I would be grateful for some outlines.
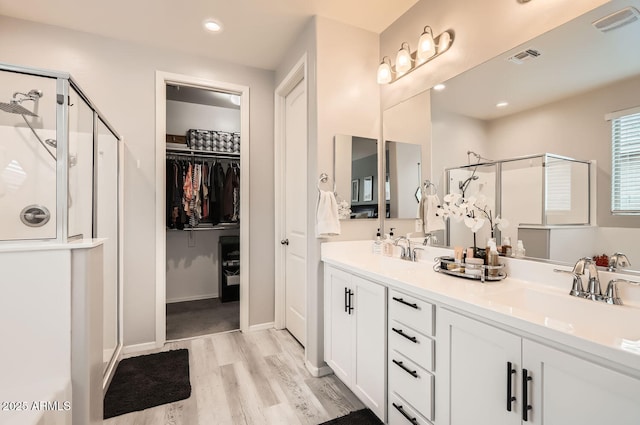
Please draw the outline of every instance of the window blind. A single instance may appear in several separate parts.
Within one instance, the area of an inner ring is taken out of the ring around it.
[[[612,126],[612,214],[640,214],[640,113],[634,113],[620,116],[611,120]]]
[[[571,206],[572,196],[571,191],[572,187],[571,178],[571,162],[560,160],[553,160],[550,157],[545,165],[546,179],[545,177],[546,185],[546,211],[571,211]]]

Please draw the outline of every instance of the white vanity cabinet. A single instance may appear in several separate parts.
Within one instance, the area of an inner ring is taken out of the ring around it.
[[[429,425],[434,418],[435,354],[434,328],[435,312],[434,305],[419,298],[390,289],[388,306],[389,312],[388,341],[388,424],[393,425]]]
[[[437,355],[439,370],[451,379],[438,381],[437,425],[500,425],[529,423],[543,425],[565,425],[569,424],[592,425],[610,423],[618,425],[640,424],[640,380],[556,349],[548,347],[506,331],[442,308],[438,313],[438,346]],[[523,405],[531,406],[525,412]]]
[[[335,373],[356,395],[368,407],[382,420],[385,421],[386,370],[385,366],[386,356],[386,287],[377,283],[356,276],[331,266],[325,264],[324,291],[325,312],[324,325],[324,342],[325,360]]]

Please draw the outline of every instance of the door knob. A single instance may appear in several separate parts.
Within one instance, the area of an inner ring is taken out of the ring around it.
[[[289,241],[288,239],[284,239],[279,242],[283,245],[289,245]]]

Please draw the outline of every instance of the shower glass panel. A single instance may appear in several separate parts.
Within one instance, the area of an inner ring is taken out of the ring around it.
[[[575,161],[565,158],[547,155],[545,170],[545,202],[546,224],[552,225],[588,224],[590,222],[589,215],[590,211],[589,204],[589,164],[581,161]]]
[[[10,241],[55,239],[57,235],[56,230],[56,170],[55,149],[44,142],[56,143],[56,79],[47,77],[5,72],[0,72],[0,240]]]
[[[495,164],[480,164],[447,170],[447,193],[453,193],[460,194],[467,199],[471,197],[482,197],[486,200],[487,210],[491,212],[494,218],[497,210],[496,206],[497,168]],[[465,247],[474,246],[474,235],[463,221],[447,220],[448,233],[448,244],[451,246],[461,246]],[[487,240],[491,237],[491,233],[488,223],[476,233],[476,245],[480,247],[485,247]]]
[[[118,139],[100,119],[98,119],[97,128],[96,185],[96,209],[95,236],[99,238],[105,238],[103,246],[105,264],[118,264],[119,249],[118,244],[118,234],[119,230],[118,213]],[[104,267],[103,338],[103,373],[105,372],[113,356],[118,344],[118,318],[119,314],[118,307],[119,290],[118,285],[119,271],[118,267]]]
[[[93,151],[94,113],[83,97],[71,86],[69,93],[69,99],[68,118],[69,122],[68,167],[68,238],[81,237],[90,238],[92,234],[93,206]]]

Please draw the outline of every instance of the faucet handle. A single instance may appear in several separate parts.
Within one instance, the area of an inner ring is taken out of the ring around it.
[[[576,273],[574,266],[574,271],[570,271],[558,269],[553,269],[553,271],[557,273],[561,273],[572,274],[573,278],[572,288],[569,293],[570,295],[583,298],[586,296],[586,292],[584,290],[582,279],[581,277],[582,273]]]
[[[417,261],[417,255],[416,251],[425,251],[425,249],[420,247],[414,247],[411,251],[411,260],[415,262]]]
[[[604,301],[610,304],[619,305],[623,305],[622,301],[618,294],[617,285],[619,283],[627,283],[636,286],[640,286],[640,282],[632,281],[624,279],[612,279],[608,284],[605,294]]]
[[[624,253],[617,252],[610,256],[608,268],[609,271],[615,271],[617,267],[629,267],[631,264],[628,258]]]

